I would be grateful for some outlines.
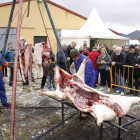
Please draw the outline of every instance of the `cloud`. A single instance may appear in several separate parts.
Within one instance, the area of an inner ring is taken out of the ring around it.
[[[106,23],[110,26],[116,28],[113,30],[118,29],[120,29],[119,30],[115,30],[119,32],[122,28],[121,32],[124,30],[125,32],[124,33],[131,31],[133,29],[134,29],[133,32],[136,29],[140,30],[140,20],[139,16],[140,10],[139,6],[140,4],[140,0],[50,0],[52,1],[67,8],[80,14],[86,17],[87,17],[90,15],[90,11],[91,13],[93,7],[95,7],[99,15],[105,24]],[[12,0],[0,0],[0,3],[10,1]],[[124,29],[126,29],[125,31]]]

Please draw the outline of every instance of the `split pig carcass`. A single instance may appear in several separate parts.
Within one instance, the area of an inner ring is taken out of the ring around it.
[[[76,74],[72,75],[68,74],[67,72],[63,70],[58,67],[56,69],[56,83],[57,87],[56,91],[52,91],[42,92],[41,91],[40,96],[44,96],[46,95],[55,97],[60,99],[64,99],[69,98],[78,109],[83,112],[88,112],[95,117],[97,121],[97,125],[99,126],[101,125],[103,121],[110,121],[116,119],[125,115],[129,112],[132,106],[133,105],[139,103],[140,103],[140,98],[136,97],[128,97],[117,95],[111,95],[103,93],[86,85],[84,81],[85,66],[87,61],[88,61],[88,58],[85,58],[80,67],[78,72]]]
[[[32,62],[32,44],[28,43],[25,42],[27,41],[23,38],[20,38],[19,45],[19,60],[21,72],[23,81],[25,82],[26,80],[25,79],[28,75],[28,69],[32,69],[32,64],[31,66]]]
[[[43,42],[35,44],[34,51],[34,57],[35,65],[37,72],[38,76],[41,76],[41,72],[42,62],[43,59],[43,62],[47,65],[49,58],[49,54],[48,49],[47,42]]]

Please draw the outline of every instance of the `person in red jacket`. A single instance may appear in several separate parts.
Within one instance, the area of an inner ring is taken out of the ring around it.
[[[97,49],[98,48],[94,47],[92,49],[92,53],[91,51],[88,55],[91,60],[93,65],[93,69],[95,70],[95,84],[98,82],[98,74],[99,76],[98,65],[96,63],[97,60],[100,55],[97,51]],[[96,87],[95,85],[93,86]]]

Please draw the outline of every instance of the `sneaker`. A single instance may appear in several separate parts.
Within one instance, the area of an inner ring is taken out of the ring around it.
[[[102,87],[98,89],[101,91],[103,91],[105,89]]]
[[[119,89],[118,91],[117,89],[116,93],[120,93]]]
[[[111,89],[109,87],[107,90],[107,93],[110,93]]]
[[[43,89],[45,87],[43,86],[39,87]]]
[[[121,92],[121,96],[124,96],[126,94],[123,92]]]
[[[132,91],[126,93],[127,95],[131,95],[135,93]]]
[[[9,103],[1,105],[4,107],[10,107],[12,105]]]

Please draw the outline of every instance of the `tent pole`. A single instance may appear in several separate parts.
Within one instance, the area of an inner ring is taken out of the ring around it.
[[[14,64],[13,71],[14,69],[13,74],[13,79],[12,94],[13,92],[12,96],[12,100],[11,113],[11,121],[10,136],[10,140],[14,140],[14,133],[15,117],[15,111],[16,95],[16,91],[17,75],[17,70],[18,54],[19,49],[18,45],[19,46],[20,30],[21,26],[22,12],[23,0],[19,0],[19,4],[18,19],[17,27],[16,36],[16,42],[15,53]]]

